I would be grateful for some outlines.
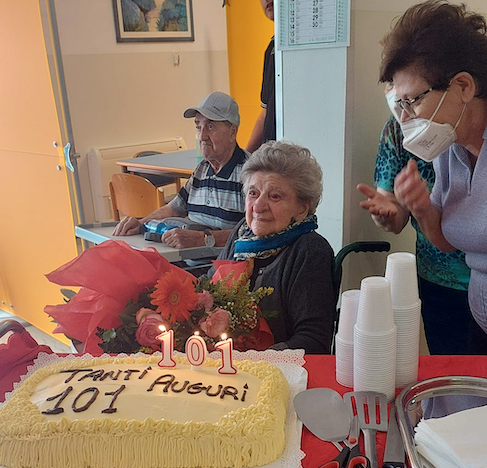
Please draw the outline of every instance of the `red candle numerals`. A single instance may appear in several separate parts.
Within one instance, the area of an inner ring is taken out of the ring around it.
[[[202,337],[196,333],[188,339],[185,346],[186,357],[194,370],[202,366],[207,356],[207,350],[206,343]],[[222,355],[222,364],[218,369],[219,374],[236,374],[237,370],[233,363],[233,340],[227,337],[223,333],[221,342],[216,343],[215,348],[221,351]],[[161,343],[162,359],[159,361],[158,366],[171,368],[177,366],[173,358],[174,344],[174,334],[173,330],[163,331],[157,338]]]
[[[205,341],[202,337],[197,335],[192,335],[187,341],[185,347],[186,356],[189,362],[192,366],[199,367],[203,365],[207,355],[207,349]]]
[[[167,330],[169,331],[164,331],[159,335],[156,338],[161,341],[162,359],[158,363],[158,367],[167,367],[171,368],[176,366],[176,363],[173,358],[174,344],[174,334],[173,330]]]
[[[233,339],[229,338],[219,342],[214,346],[222,352],[222,365],[218,369],[219,374],[236,374],[237,370],[233,364]]]

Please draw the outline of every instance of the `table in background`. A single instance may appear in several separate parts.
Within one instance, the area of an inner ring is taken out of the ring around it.
[[[157,154],[137,158],[133,158],[117,161],[117,164],[122,167],[122,172],[136,172],[142,174],[153,174],[187,178],[191,175],[199,162],[198,151],[196,150],[189,150],[169,153]]]
[[[112,236],[113,228],[119,223],[113,222],[106,222],[108,223],[86,224],[75,226],[75,236],[95,244],[99,244],[107,240],[120,240],[125,242],[135,249],[141,249],[149,247],[153,247],[164,257],[170,262],[174,262],[191,259],[210,258],[216,258],[222,249],[221,247],[200,247],[179,249],[168,246],[167,244],[145,240],[143,234],[139,234],[131,236]]]

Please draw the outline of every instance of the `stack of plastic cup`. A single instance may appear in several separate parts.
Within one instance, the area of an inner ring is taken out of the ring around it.
[[[389,281],[383,277],[372,276],[362,279],[356,324],[354,328],[354,391],[372,391],[386,394],[390,402],[395,398],[396,340],[396,326],[394,322],[391,299],[391,290]]]
[[[421,303],[419,298],[416,262],[416,258],[414,254],[406,252],[399,252],[388,255],[385,276],[391,282],[391,294],[394,319],[397,329],[396,379],[397,388],[402,388],[418,380],[420,330],[421,316]]]
[[[353,364],[354,342],[354,327],[357,315],[360,290],[349,290],[343,292],[341,296],[340,313],[340,318],[337,333],[335,337],[336,355],[336,379],[339,384],[348,387],[353,388]]]

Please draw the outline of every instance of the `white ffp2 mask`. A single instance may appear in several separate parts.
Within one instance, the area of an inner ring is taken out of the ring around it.
[[[401,123],[401,129],[404,136],[403,143],[403,147],[408,151],[425,161],[430,162],[450,147],[457,139],[456,130],[462,118],[467,103],[465,103],[459,118],[454,127],[448,123],[441,124],[433,121],[433,120],[445,98],[448,90],[446,90],[432,116],[429,120],[421,118],[412,119]]]

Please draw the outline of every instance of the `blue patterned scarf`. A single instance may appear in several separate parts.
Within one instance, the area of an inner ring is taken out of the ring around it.
[[[318,227],[317,222],[317,218],[315,214],[307,216],[304,220],[295,222],[286,227],[282,231],[264,236],[256,236],[251,230],[246,222],[243,223],[238,232],[238,238],[235,242],[235,248],[234,257],[238,260],[244,260],[250,258],[257,258],[264,259],[277,254],[304,234],[314,231]]]

